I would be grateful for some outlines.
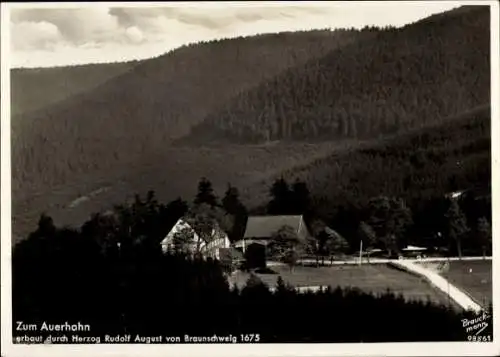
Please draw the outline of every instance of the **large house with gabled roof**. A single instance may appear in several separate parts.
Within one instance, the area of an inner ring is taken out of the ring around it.
[[[285,226],[291,227],[295,232],[300,240],[306,240],[311,235],[302,215],[276,215],[272,216],[249,216],[245,232],[243,239],[235,242],[234,246],[245,252],[247,247],[253,244],[258,244],[265,247],[271,240],[275,233]]]

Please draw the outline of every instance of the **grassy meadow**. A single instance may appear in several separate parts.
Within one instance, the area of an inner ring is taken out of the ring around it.
[[[333,288],[339,287],[344,288],[356,288],[375,295],[385,293],[389,289],[396,295],[400,294],[407,300],[422,300],[444,305],[453,304],[446,296],[428,284],[425,280],[390,267],[385,264],[365,264],[361,265],[341,265],[330,267],[306,267],[298,266],[294,268],[293,272],[286,266],[275,266],[269,267],[275,274],[256,274],[268,287],[275,287],[278,277],[281,276],[285,282],[295,287],[331,286]],[[238,287],[244,287],[250,274],[238,271],[231,279]]]

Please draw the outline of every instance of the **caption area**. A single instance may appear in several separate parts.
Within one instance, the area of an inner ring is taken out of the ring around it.
[[[67,322],[60,324],[51,324],[44,322],[37,324],[29,324],[23,321],[16,321],[14,330],[13,342],[19,344],[51,344],[55,343],[70,344],[96,344],[105,343],[109,344],[118,343],[134,343],[141,344],[166,343],[164,344],[173,343],[187,344],[194,343],[257,343],[261,341],[261,334],[229,334],[223,335],[215,334],[199,335],[181,334],[169,336],[159,334],[154,336],[135,334],[93,334],[90,325],[79,322],[71,324]]]
[[[85,336],[77,334],[59,334],[55,335],[51,334],[43,336],[43,335],[35,336],[37,335],[18,335],[14,337],[14,343],[21,344],[94,344],[136,343],[141,344],[167,344],[172,343],[185,344],[208,343],[256,343],[260,342],[260,334],[219,335],[215,334],[206,336],[196,336],[187,334],[176,336],[165,336],[161,335],[153,336],[145,336],[137,334],[110,335],[106,334],[102,336]]]
[[[123,333],[119,334],[105,333],[107,329],[92,330],[91,325],[79,322],[71,324],[67,322],[60,324],[43,323],[30,324],[23,321],[16,321],[14,325],[13,343],[18,344],[198,344],[212,343],[216,344],[257,343],[270,342],[269,337],[263,342],[261,334],[256,333],[243,334],[239,333],[233,334],[179,334],[169,335],[165,330],[163,334],[152,335],[137,333]],[[461,321],[466,337],[466,341],[473,342],[492,342],[491,315],[485,311],[480,315],[470,318],[465,318]]]

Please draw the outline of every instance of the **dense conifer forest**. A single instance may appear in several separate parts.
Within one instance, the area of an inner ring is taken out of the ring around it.
[[[93,64],[76,66],[39,68],[27,69],[29,68],[16,68],[11,71],[11,108],[13,116],[20,115],[49,106],[72,96],[92,90],[101,84],[126,72],[132,68],[138,62],[130,61],[132,62],[104,64]]]
[[[490,106],[477,108],[459,117],[450,119],[441,124],[384,139],[374,144],[368,143],[355,150],[342,155],[332,155],[283,172],[280,176],[293,180],[297,178],[309,183],[309,187],[314,194],[322,194],[325,198],[342,203],[364,204],[371,197],[381,193],[403,197],[408,200],[417,202],[433,196],[443,196],[448,193],[466,189],[481,188],[487,192],[490,188],[491,176],[491,153]]]
[[[490,102],[489,10],[481,7],[464,12],[457,12],[448,16],[409,25],[402,29],[373,30],[373,37],[358,40],[344,47],[332,51],[323,57],[311,59],[303,65],[287,70],[273,78],[258,85],[255,89],[244,92],[225,104],[220,110],[212,112],[201,125],[193,130],[194,141],[197,133],[202,143],[207,140],[207,131],[215,136],[211,140],[241,142],[263,142],[277,140],[341,140],[347,138],[375,138],[382,135],[434,123],[475,107]]]
[[[38,105],[40,109],[12,118],[13,189],[29,186],[47,187],[68,182],[82,174],[110,168],[121,168],[140,163],[145,157],[163,151],[171,140],[185,135],[193,125],[197,124],[216,107],[233,96],[256,85],[285,69],[302,63],[311,58],[322,56],[334,48],[348,44],[365,33],[356,31],[312,31],[306,32],[274,34],[201,43],[186,46],[156,58],[139,62],[127,72],[104,82],[95,88],[87,88],[83,78],[76,79],[80,92],[49,105]],[[40,93],[50,89],[45,86],[29,87],[34,83],[45,83],[43,76],[54,77],[55,83],[68,81],[72,77],[65,77],[68,72],[77,77],[76,73],[82,69],[76,68],[63,71],[45,69],[36,73],[32,70],[19,70],[14,77],[14,113],[22,112],[24,103],[34,103],[40,100]],[[95,72],[108,71],[101,65],[96,65]],[[52,102],[57,98],[46,98]]]

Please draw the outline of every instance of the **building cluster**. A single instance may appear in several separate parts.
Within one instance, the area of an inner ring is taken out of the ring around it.
[[[227,233],[221,229],[220,225],[214,221],[209,230],[205,230],[198,228],[196,222],[186,217],[179,219],[161,243],[163,252],[167,253],[176,249],[176,240],[182,241],[184,237],[189,237],[185,240],[187,243],[185,249],[191,253],[195,252],[206,258],[211,258],[220,260],[229,259],[242,262],[247,252],[251,250],[254,255],[260,255],[263,260],[265,260],[266,252],[266,248],[278,231],[284,227],[288,227],[293,230],[297,238],[305,241],[311,235],[302,215],[282,215],[280,216],[250,216],[247,222],[245,232],[243,238],[235,242],[231,243]]]

